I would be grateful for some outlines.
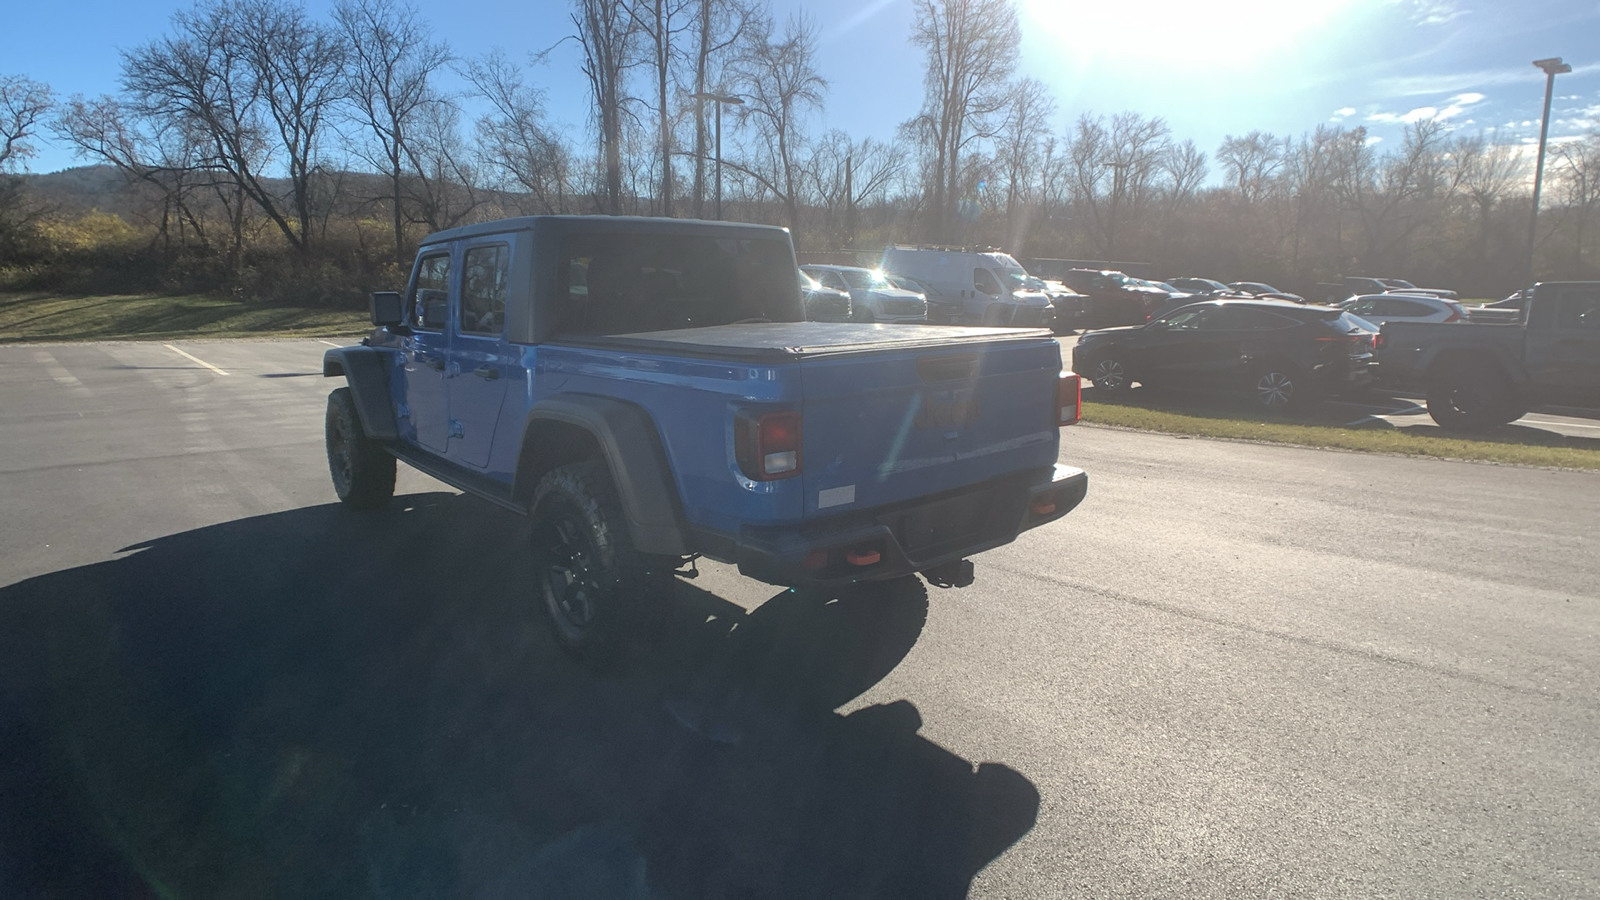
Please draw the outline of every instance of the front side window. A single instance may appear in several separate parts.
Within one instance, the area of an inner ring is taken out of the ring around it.
[[[1565,329],[1587,329],[1600,330],[1600,294],[1590,290],[1569,290],[1563,292],[1559,299],[1557,315],[1557,327]]]
[[[509,248],[503,245],[484,247],[475,247],[466,251],[464,258],[460,320],[460,330],[463,334],[498,335],[503,331],[506,305],[509,271]]]
[[[1002,292],[999,283],[987,269],[974,269],[974,286],[978,291],[990,295],[998,295]]]
[[[1179,311],[1161,320],[1165,330],[1182,330],[1187,331],[1198,330],[1201,326],[1202,316],[1209,308],[1201,308]]]
[[[426,330],[439,330],[444,326],[448,304],[450,268],[450,256],[447,252],[424,256],[419,263],[410,301],[411,317],[411,327]]]

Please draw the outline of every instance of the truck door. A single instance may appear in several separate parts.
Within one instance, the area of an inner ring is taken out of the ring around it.
[[[1526,333],[1525,362],[1535,383],[1549,389],[1552,401],[1592,405],[1600,404],[1600,285],[1562,285],[1554,289],[1542,288],[1535,294]]]
[[[490,452],[508,383],[516,371],[504,333],[511,249],[502,239],[489,242],[466,245],[462,257],[459,299],[445,382],[447,386],[450,440],[447,458],[482,469],[488,466]]]
[[[449,339],[447,328],[452,269],[452,254],[449,248],[425,251],[419,259],[408,303],[411,334],[402,339],[402,394],[397,400],[397,418],[419,446],[443,453],[447,443],[447,401],[445,383]]]

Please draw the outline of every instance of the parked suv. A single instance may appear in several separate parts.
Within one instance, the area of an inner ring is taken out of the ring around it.
[[[1270,410],[1284,410],[1319,394],[1356,388],[1370,383],[1375,334],[1358,320],[1334,308],[1300,305],[1285,301],[1223,300],[1190,304],[1145,325],[1087,332],[1079,337],[1072,358],[1073,371],[1093,381],[1096,389],[1116,394],[1134,384],[1200,386],[1247,391],[1259,405]]]
[[[1430,296],[1391,294],[1381,294],[1359,296],[1343,302],[1339,307],[1362,319],[1379,326],[1391,322],[1422,322],[1447,323],[1463,321],[1467,314],[1459,302]]]
[[[1080,327],[1099,328],[1145,324],[1179,295],[1144,283],[1119,271],[1109,270],[1071,269],[1064,273],[1062,280],[1067,286],[1089,298],[1088,312],[1082,317]]]
[[[845,291],[851,296],[854,321],[896,323],[921,323],[927,320],[927,301],[922,295],[896,287],[879,271],[859,267],[816,265],[800,267],[825,287]]]

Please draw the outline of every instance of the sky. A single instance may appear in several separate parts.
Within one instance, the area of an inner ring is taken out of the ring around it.
[[[1367,127],[1376,142],[1398,142],[1405,123],[1432,116],[1465,133],[1483,131],[1511,144],[1536,142],[1545,76],[1530,64],[1533,59],[1562,56],[1575,70],[1557,78],[1551,125],[1552,140],[1570,139],[1600,128],[1600,0],[1016,0],[1023,37],[1017,72],[1048,84],[1059,107],[1049,127],[1063,133],[1079,115],[1133,111],[1167,120],[1176,139],[1192,139],[1208,154],[1226,137],[1257,129],[1292,136],[1324,124]],[[770,0],[777,18],[800,12],[815,21],[819,36],[818,68],[829,84],[827,107],[811,126],[888,139],[921,106],[923,57],[909,42],[913,0]],[[163,34],[180,3],[119,0],[13,4],[0,48],[0,74],[24,75],[50,84],[59,96],[117,92],[121,54]],[[501,49],[514,58],[550,50],[529,76],[544,89],[550,120],[580,145],[588,140],[585,88],[564,0],[417,0],[423,16],[460,57]],[[29,169],[51,172],[83,162],[47,138]],[[309,11],[325,15],[329,0],[308,0]]]

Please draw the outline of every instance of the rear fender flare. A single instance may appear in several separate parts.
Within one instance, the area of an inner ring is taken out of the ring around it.
[[[548,426],[558,423],[585,431],[606,463],[620,501],[635,549],[652,555],[684,555],[692,552],[678,495],[659,432],[649,414],[638,406],[603,396],[582,394],[564,394],[535,403],[527,415],[512,495],[530,511],[537,482],[555,465],[574,460],[566,448],[549,446],[546,434],[571,434],[571,429],[552,429]]]
[[[388,380],[389,360],[385,352],[370,347],[341,347],[326,351],[323,360],[323,377],[345,377],[353,397],[362,428],[367,436],[378,441],[390,441],[399,438]]]

